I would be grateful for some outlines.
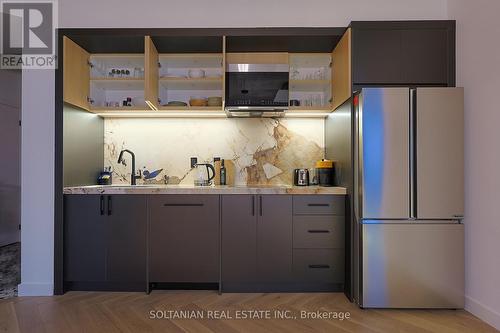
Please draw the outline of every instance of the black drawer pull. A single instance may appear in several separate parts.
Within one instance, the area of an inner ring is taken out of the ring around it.
[[[163,205],[166,207],[200,207],[205,205],[202,203],[177,203],[169,204],[167,203]]]
[[[330,231],[328,230],[308,230],[309,233],[330,233]]]
[[[330,205],[331,204],[323,203],[309,203],[308,206],[313,207],[329,207]]]
[[[316,269],[326,269],[330,268],[330,265],[314,264],[316,265],[309,265],[309,268]]]

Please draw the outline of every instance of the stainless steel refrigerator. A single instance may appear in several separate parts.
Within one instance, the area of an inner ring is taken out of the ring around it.
[[[353,240],[354,256],[354,298],[362,308],[464,308],[464,228],[462,221],[464,206],[464,137],[463,88],[366,88],[356,95],[354,101],[354,236]]]

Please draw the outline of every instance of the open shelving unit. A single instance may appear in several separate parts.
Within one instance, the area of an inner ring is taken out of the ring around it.
[[[189,105],[189,100],[192,98],[222,97],[223,86],[222,82],[224,74],[223,71],[223,59],[224,55],[221,53],[208,53],[206,54],[199,53],[195,54],[159,54],[159,94],[160,103],[159,110],[167,109],[180,108],[177,106],[168,106],[167,103],[173,101],[179,101],[187,104],[184,110],[196,109],[201,110],[205,108],[208,110],[216,108],[222,110],[222,105],[209,107],[197,107]],[[191,71],[203,71],[203,76],[199,77],[190,77]]]
[[[301,105],[297,106],[289,106],[293,110],[323,110],[327,109],[331,110],[332,96],[332,56],[328,53],[289,53],[290,72],[289,89],[289,99],[298,101]]]
[[[168,34],[160,36],[102,36],[89,38],[84,36],[63,37],[64,97],[65,102],[105,117],[181,117],[226,116],[224,111],[226,63],[260,63],[274,62],[288,63],[290,67],[289,90],[289,100],[299,100],[299,105],[291,104],[286,114],[298,117],[325,117],[350,96],[350,31],[348,30],[333,51],[329,47],[339,39],[316,36],[321,43],[309,43],[310,38],[294,37],[278,43],[276,37],[268,36],[255,37],[235,36],[177,36]],[[218,97],[222,103],[210,106],[190,106],[190,99],[206,99],[210,97]],[[296,38],[303,41],[303,46],[290,42]],[[175,101],[185,103],[185,106],[167,104]],[[132,105],[127,106],[123,104],[129,97]],[[302,51],[306,48],[311,51]]]
[[[89,60],[90,80],[90,93],[89,97],[90,109],[94,111],[105,109],[116,110],[135,110],[147,108],[144,97],[144,54],[90,54]],[[132,105],[126,106],[122,103],[131,97]],[[115,73],[117,70],[121,74]]]

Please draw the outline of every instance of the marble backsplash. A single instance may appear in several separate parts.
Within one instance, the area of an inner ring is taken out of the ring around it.
[[[235,185],[290,185],[293,181],[293,168],[311,168],[315,161],[324,157],[324,119],[283,119],[277,120],[265,118],[233,119],[118,119],[105,119],[104,128],[104,156],[105,166],[112,166],[114,184],[124,184],[130,182],[130,156],[126,154],[127,167],[117,163],[120,150],[125,148],[133,151],[136,156],[136,169],[163,170],[152,182],[163,183],[166,175],[170,184],[193,184],[195,172],[190,169],[190,157],[198,157],[198,161],[212,161],[214,157],[233,160],[235,167]]]

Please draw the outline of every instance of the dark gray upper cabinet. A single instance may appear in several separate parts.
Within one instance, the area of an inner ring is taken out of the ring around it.
[[[401,30],[402,39],[401,54],[403,67],[402,76],[402,81],[418,84],[447,84],[450,79],[448,76],[449,71],[450,55],[449,45],[448,41],[449,35],[448,31],[444,29],[417,29],[413,30]]]
[[[401,56],[401,32],[397,30],[359,29],[352,29],[353,65],[353,84],[382,84],[392,82],[402,83],[402,79],[401,74],[403,66]]]
[[[262,195],[258,197],[259,199],[259,212],[257,222],[257,278],[259,282],[269,283],[280,282],[285,282],[291,280],[292,272],[292,195]]]
[[[219,195],[156,195],[149,198],[150,219],[150,282],[214,283],[219,281]]]
[[[257,207],[256,202],[257,198],[253,195],[221,195],[222,205],[222,280],[228,282],[255,282],[257,265],[257,223],[256,215]]]
[[[107,280],[113,282],[142,282],[146,283],[146,268],[147,248],[146,244],[147,218],[147,200],[145,195],[130,195],[114,195],[106,197],[107,204],[106,215],[107,241]]]
[[[455,86],[455,21],[401,21],[399,22],[351,22],[352,29],[353,85],[430,85]]]
[[[104,196],[98,195],[66,195],[64,198],[64,281],[79,281],[92,282],[105,281],[106,277],[106,231],[104,201]]]

